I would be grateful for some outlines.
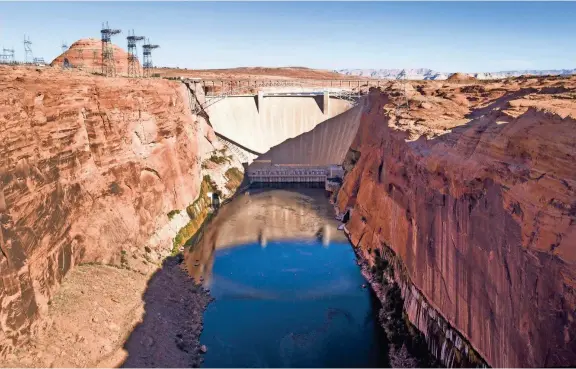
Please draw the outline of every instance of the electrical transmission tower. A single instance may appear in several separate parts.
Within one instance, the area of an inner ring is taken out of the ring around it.
[[[405,69],[404,69],[397,75],[396,80],[400,82],[400,87],[402,95],[401,98],[400,102],[397,104],[396,109],[396,115],[398,116],[401,112],[401,110],[406,109],[407,113],[410,109],[409,105],[409,101],[407,93],[406,80],[407,78]]]
[[[9,49],[3,48],[3,53],[4,54],[0,55],[1,59],[1,63],[12,64],[16,63],[15,62],[15,58],[14,56],[15,54],[15,50],[13,49]]]
[[[97,72],[98,68],[98,60],[97,49],[93,49],[92,51],[93,53],[92,68],[92,72],[95,73]]]
[[[144,40],[144,36],[136,36],[133,29],[132,32],[128,34],[127,38],[128,44],[128,77],[139,77],[140,72],[139,67],[137,51],[137,42]]]
[[[26,34],[24,37],[24,42],[25,59],[25,63],[33,62],[33,56],[31,47],[32,43],[29,38],[29,35],[27,39]]]
[[[116,76],[116,68],[115,61],[113,53],[113,45],[111,41],[111,37],[122,32],[118,29],[111,29],[108,24],[108,22],[105,23],[103,23],[101,31],[102,51],[102,74],[105,76]]]
[[[146,44],[143,45],[143,61],[144,73],[144,77],[150,77],[153,65],[152,60],[152,50],[160,47],[158,46],[160,45],[154,45],[150,43],[149,38],[146,43]]]
[[[77,66],[79,69],[83,69],[84,67],[84,62],[83,49],[77,49],[78,58],[78,62]]]
[[[65,41],[63,41],[61,46],[62,50],[62,54],[63,53],[67,50],[68,50],[69,47]]]

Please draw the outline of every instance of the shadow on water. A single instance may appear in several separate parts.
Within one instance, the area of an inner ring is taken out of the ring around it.
[[[143,296],[145,313],[142,320],[131,333],[124,345],[128,355],[121,367],[198,367],[204,362],[207,367],[265,367],[269,366],[298,367],[347,367],[388,366],[387,341],[378,321],[379,303],[370,290],[361,288],[364,281],[355,262],[354,254],[342,232],[336,230],[338,223],[322,189],[251,189],[249,194],[240,194],[220,209],[184,254],[168,258],[150,280]],[[319,228],[332,233],[329,247],[318,241]],[[206,292],[207,286],[216,300],[209,304],[211,298]],[[204,355],[199,347],[202,342],[208,349]],[[203,287],[193,281],[203,282]]]

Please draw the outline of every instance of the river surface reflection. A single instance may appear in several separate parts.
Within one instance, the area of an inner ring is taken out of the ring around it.
[[[238,197],[222,208],[207,227],[198,243],[185,252],[186,265],[191,275],[209,287],[214,300],[204,314],[204,329],[200,341],[208,347],[204,367],[374,367],[387,365],[385,337],[377,322],[378,303],[370,291],[362,286],[365,282],[356,263],[353,251],[342,231],[338,231],[333,209],[322,190],[316,189],[282,190],[257,190]]]

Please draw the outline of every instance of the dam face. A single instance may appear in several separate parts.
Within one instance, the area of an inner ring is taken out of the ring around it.
[[[216,133],[254,152],[265,153],[273,147],[280,144],[286,140],[300,135],[313,129],[319,124],[351,109],[351,103],[345,100],[331,98],[326,107],[322,96],[265,96],[261,99],[256,96],[229,96],[208,107],[206,111],[210,118],[210,122]]]

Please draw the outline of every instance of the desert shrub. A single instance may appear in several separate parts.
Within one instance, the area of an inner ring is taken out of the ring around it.
[[[213,154],[209,159],[211,161],[217,164],[221,165],[226,163],[230,161],[230,160],[228,157],[224,156],[218,156]]]
[[[180,210],[171,210],[167,215],[170,220],[172,220],[174,216],[180,213]]]
[[[241,184],[244,177],[243,173],[237,168],[235,167],[231,167],[233,168],[229,168],[225,173],[225,176],[228,180],[225,186],[227,189],[231,191],[235,189]]]

